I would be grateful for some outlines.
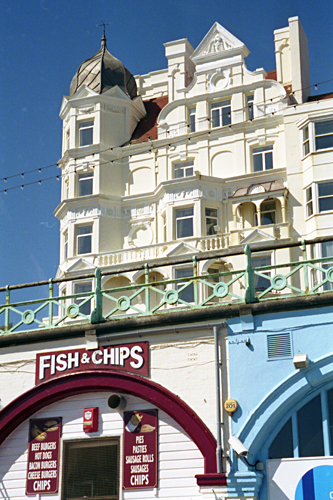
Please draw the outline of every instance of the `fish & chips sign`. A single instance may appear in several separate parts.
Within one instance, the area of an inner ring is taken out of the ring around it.
[[[146,376],[148,376],[148,361],[149,351],[148,342],[139,342],[141,343],[126,344],[107,346],[103,347],[101,346],[94,350],[87,350],[83,348],[60,351],[54,351],[43,353],[36,354],[36,385],[48,380],[59,377],[66,374],[96,369],[101,370],[117,370],[126,371]]]

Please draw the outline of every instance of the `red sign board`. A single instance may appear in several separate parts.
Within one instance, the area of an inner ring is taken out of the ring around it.
[[[59,459],[60,441],[62,421],[61,416],[56,418],[34,419],[30,420],[29,431],[28,460],[27,470],[26,495],[49,494],[58,493]]]
[[[158,483],[158,470],[157,466],[158,462],[157,448],[158,438],[158,414],[157,410],[145,410],[139,411],[124,412],[124,444],[123,489],[144,489],[157,487]]]
[[[148,365],[149,353],[148,342],[139,342],[139,343],[115,345],[103,347],[101,346],[94,350],[87,350],[83,348],[60,351],[54,351],[36,354],[36,385],[50,379],[57,378],[65,374],[95,369],[102,370],[118,370],[127,371],[145,376],[148,376],[149,364]]]

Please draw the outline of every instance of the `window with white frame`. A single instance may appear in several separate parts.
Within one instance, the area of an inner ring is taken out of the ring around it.
[[[322,151],[333,148],[333,119],[326,119],[324,120],[318,120],[310,122],[304,126],[301,130],[302,138],[302,152],[303,158],[311,152]]]
[[[322,390],[316,395],[292,413],[282,427],[274,437],[269,447],[268,453],[270,459],[292,458],[295,456],[301,457],[320,456],[331,456],[333,452],[333,388],[326,390]]]
[[[77,226],[76,230],[77,242],[77,253],[78,255],[91,253],[92,249],[92,230],[93,228],[92,224],[86,224],[88,225],[83,225]]]
[[[66,231],[63,236],[64,240],[64,259],[67,260],[68,258],[68,231]]]
[[[271,270],[263,270],[257,269],[267,266],[271,266],[271,255],[260,255],[258,256],[253,256],[251,260],[253,269],[256,270],[262,274],[262,276],[255,274],[254,277],[254,281],[255,291],[259,293],[263,292],[270,286],[270,282]],[[264,277],[267,276],[267,278]]]
[[[246,96],[247,117],[248,120],[253,120],[254,116],[254,95],[252,94],[250,94]]]
[[[78,178],[78,195],[80,196],[84,196],[93,194],[93,178],[94,174],[92,170],[88,172],[84,173],[79,173]]]
[[[211,107],[211,124],[212,128],[215,128],[223,126],[230,125],[231,123],[231,99],[217,102],[211,104],[210,109]]]
[[[313,208],[313,201],[312,186],[309,186],[306,190],[305,194],[306,198],[306,217],[310,217],[314,213]]]
[[[67,175],[63,182],[63,198],[65,199],[69,199],[69,177],[68,179]]]
[[[93,131],[94,123],[93,119],[88,121],[84,121],[79,123],[79,145],[80,147],[89,145],[93,144]]]
[[[333,148],[333,120],[324,120],[326,121],[315,122],[314,127],[315,125],[315,145],[316,151],[331,148]]]
[[[216,234],[216,229],[218,225],[217,209],[215,208],[205,208],[205,217],[206,235],[212,235]]]
[[[274,224],[276,223],[276,200],[274,199],[267,199],[262,202],[260,206],[260,226]]]
[[[119,500],[119,440],[116,438],[91,438],[93,439],[76,440],[70,441],[64,440],[63,444],[64,450],[62,500],[94,499],[95,500]]]
[[[191,176],[195,175],[194,174],[194,164],[193,160],[191,161],[176,163],[174,165],[174,178],[181,178]]]
[[[324,182],[318,183],[318,209],[319,213],[333,210],[333,181],[327,181],[329,182]]]
[[[188,117],[189,125],[188,123],[189,128],[189,132],[191,133],[195,132],[196,128],[196,108],[194,107],[190,107],[188,111]]]
[[[80,305],[80,312],[85,315],[90,315],[91,311],[91,299],[84,295],[80,297],[75,298],[75,303],[79,305]],[[86,282],[82,282],[76,283],[74,285],[74,293],[75,295],[80,294],[88,294],[93,291],[92,290],[92,284],[91,280]]]
[[[70,149],[70,129],[67,129],[65,133],[65,148],[66,150]]]
[[[273,146],[267,146],[265,147],[255,148],[252,150],[253,164],[253,171],[256,172],[273,169]]]
[[[188,208],[176,209],[175,211],[175,215],[176,237],[177,239],[182,238],[193,236],[193,206]]]
[[[310,151],[310,144],[309,127],[307,126],[303,128],[302,132],[303,138],[303,142],[302,146],[303,150],[303,156],[306,156]]]
[[[329,241],[327,242],[322,242],[321,245],[321,250],[322,256],[323,258],[327,258],[332,257],[332,262],[325,262],[322,267],[327,270],[328,269],[333,266],[333,241]],[[333,283],[329,281],[327,281],[323,286],[324,291],[325,290],[333,290]],[[326,274],[323,278],[324,279],[326,278]]]
[[[182,280],[177,283],[177,290],[181,289],[185,286],[184,290],[181,290],[179,294],[179,298],[184,301],[189,303],[194,302],[194,287],[193,283],[188,283],[187,278],[193,277],[193,268],[179,268],[175,270],[175,278]]]

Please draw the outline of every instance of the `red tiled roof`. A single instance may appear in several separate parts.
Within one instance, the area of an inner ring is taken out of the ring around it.
[[[277,82],[277,72],[276,70],[272,70],[272,71],[267,72],[266,77],[266,79],[276,80]]]
[[[163,96],[165,97],[160,97],[144,101],[144,104],[147,114],[138,124],[136,128],[133,133],[131,140],[133,142],[144,142],[144,141],[157,139],[157,120],[159,115],[161,111],[168,102],[168,96]]]

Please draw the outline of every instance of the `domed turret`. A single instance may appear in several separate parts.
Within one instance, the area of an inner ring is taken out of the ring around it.
[[[137,88],[135,80],[133,76],[121,62],[110,54],[106,47],[106,37],[103,35],[100,51],[92,57],[81,64],[72,81],[70,87],[70,96],[73,96],[82,86],[86,86],[95,91],[96,93],[101,94],[113,87],[117,86],[132,99],[137,96]]]

